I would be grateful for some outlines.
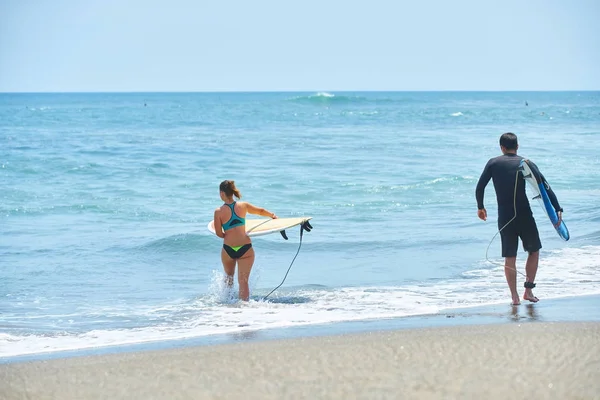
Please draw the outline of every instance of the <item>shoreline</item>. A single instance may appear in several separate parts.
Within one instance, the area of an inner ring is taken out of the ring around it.
[[[506,399],[519,393],[518,398],[597,399],[600,391],[600,322],[541,322],[529,323],[448,326],[250,342],[80,357],[0,365],[0,396],[4,399],[110,399],[255,398],[259,399],[302,398],[468,398]]]
[[[363,320],[319,324],[299,325],[290,327],[254,330],[250,329],[226,334],[219,334],[179,339],[68,350],[53,351],[4,357],[0,357],[0,365],[48,360],[138,352],[154,351],[243,343],[251,343],[278,340],[334,336],[348,334],[359,334],[390,331],[482,325],[545,322],[600,322],[600,295],[581,295],[542,300],[535,304],[523,302],[520,306],[512,306],[508,304],[496,304],[471,307],[447,309],[435,314],[427,314],[385,319]]]

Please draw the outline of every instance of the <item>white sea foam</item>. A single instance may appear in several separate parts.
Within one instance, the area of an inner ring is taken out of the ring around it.
[[[209,295],[193,300],[164,305],[160,307],[113,310],[117,315],[145,317],[149,321],[160,321],[154,325],[130,329],[96,330],[77,334],[71,333],[20,336],[0,333],[0,356],[5,357],[29,354],[190,338],[246,331],[349,321],[404,317],[414,315],[434,314],[452,308],[465,308],[507,302],[508,294],[502,268],[482,262],[481,267],[464,272],[461,276],[441,282],[426,284],[390,286],[365,286],[330,289],[319,287],[302,288],[290,291],[277,292],[266,302],[257,297],[245,304],[235,300],[236,288],[229,291],[224,283],[222,274],[214,272]],[[536,295],[542,299],[600,293],[600,246],[588,246],[579,248],[567,248],[549,253],[541,259]],[[112,310],[94,310],[105,315]]]

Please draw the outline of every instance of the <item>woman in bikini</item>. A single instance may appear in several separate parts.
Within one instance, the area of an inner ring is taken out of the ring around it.
[[[241,194],[232,180],[226,180],[220,183],[220,196],[224,203],[221,207],[217,208],[214,213],[214,225],[217,236],[224,239],[223,249],[221,251],[221,257],[225,273],[226,273],[228,286],[232,286],[237,262],[238,269],[239,298],[245,301],[249,299],[248,279],[254,262],[255,256],[251,241],[245,230],[245,218],[248,213],[274,218],[278,218],[275,214],[246,202],[235,202],[233,196],[240,200]]]

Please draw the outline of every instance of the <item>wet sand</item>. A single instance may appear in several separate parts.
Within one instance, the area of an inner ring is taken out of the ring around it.
[[[77,357],[0,365],[0,399],[233,399],[376,398],[459,399],[479,398],[492,399],[521,398],[550,399],[600,399],[600,322],[570,322],[556,323],[534,322],[422,328],[355,334],[288,339]]]

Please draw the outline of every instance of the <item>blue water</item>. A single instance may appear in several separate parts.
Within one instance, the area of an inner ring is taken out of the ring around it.
[[[473,190],[486,160],[499,154],[498,137],[509,130],[520,136],[520,154],[533,159],[550,182],[561,203],[572,240],[561,241],[537,202],[532,202],[543,244],[536,295],[542,299],[600,293],[600,177],[600,92],[489,93],[334,93],[0,94],[0,357],[93,347],[188,338],[239,331],[440,313],[443,309],[510,302],[500,258],[500,241],[495,238],[486,261],[486,249],[496,230],[494,191],[491,182],[485,194],[489,217],[486,223],[478,220]],[[303,236],[302,248],[284,285],[265,302],[260,299],[281,281],[299,245],[299,230],[288,230],[288,242],[276,234],[253,239],[257,259],[251,277],[251,301],[245,305],[234,300],[221,284],[220,241],[205,228],[220,203],[218,185],[223,179],[234,179],[246,200],[285,216],[312,216],[313,230]],[[518,262],[521,272],[526,254],[520,249]]]

